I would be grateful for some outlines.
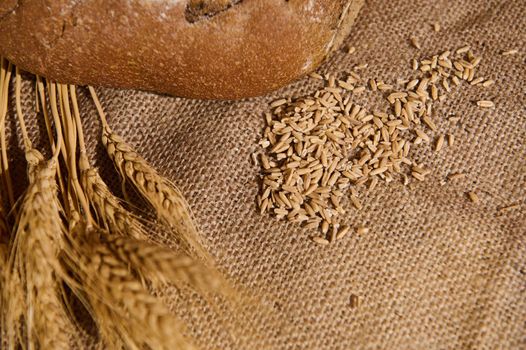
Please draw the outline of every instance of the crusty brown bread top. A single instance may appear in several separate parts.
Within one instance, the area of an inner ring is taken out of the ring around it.
[[[260,95],[280,87],[317,67],[332,50],[340,45],[349,30],[364,0],[90,0],[3,0],[0,5],[0,53],[24,70],[65,83],[139,89],[171,94],[182,97],[232,99]]]

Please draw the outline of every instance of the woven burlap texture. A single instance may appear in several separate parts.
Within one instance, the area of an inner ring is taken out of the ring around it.
[[[325,248],[308,240],[317,232],[258,213],[255,201],[259,186],[259,168],[251,162],[250,154],[257,151],[268,103],[279,97],[302,96],[320,88],[320,82],[306,77],[268,96],[240,101],[210,101],[190,100],[135,91],[97,89],[111,125],[149,161],[183,190],[196,216],[205,244],[225,271],[247,291],[261,298],[261,312],[239,316],[249,330],[230,338],[225,331],[228,319],[221,326],[213,313],[203,312],[203,301],[188,299],[173,290],[160,291],[166,302],[190,323],[191,332],[204,349],[511,349],[526,348],[526,126],[525,93],[526,2],[477,0],[466,1],[367,1],[345,43],[357,47],[354,55],[339,51],[318,70],[322,73],[350,71],[356,64],[369,63],[362,76],[391,82],[412,76],[410,61],[468,44],[483,58],[478,75],[496,80],[495,86],[487,87],[462,85],[434,108],[440,131],[455,134],[457,143],[434,154],[432,145],[422,144],[413,148],[412,157],[433,170],[425,182],[383,184],[361,198],[365,206],[360,212],[349,207],[345,219],[351,226],[366,225],[371,231],[360,236],[355,233]],[[120,181],[100,144],[100,127],[94,107],[83,89],[80,95],[85,130],[92,158],[108,182],[118,190]],[[386,109],[386,102],[378,92],[367,92],[355,99],[372,110]],[[24,108],[29,111],[35,108],[31,82],[25,82]],[[24,174],[23,153],[14,151],[15,173]],[[473,102],[484,98],[495,102],[495,109],[481,109]],[[453,183],[445,180],[453,172],[466,172],[466,178]],[[467,199],[466,192],[476,189],[481,201],[475,205]],[[410,45],[409,36],[416,35],[422,47],[419,51]],[[518,202],[519,208],[499,213],[499,207]],[[462,118],[457,125],[446,122],[452,114]],[[501,51],[517,48],[517,55],[501,56]],[[360,297],[358,306],[350,307],[351,294]],[[433,30],[432,23],[440,23],[440,33]],[[44,136],[42,129],[32,131]]]

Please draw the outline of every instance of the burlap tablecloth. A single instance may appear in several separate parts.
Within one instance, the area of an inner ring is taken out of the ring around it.
[[[371,229],[366,235],[353,234],[327,248],[314,244],[307,238],[317,233],[258,213],[255,202],[258,186],[259,168],[250,162],[250,153],[257,151],[264,121],[262,115],[271,100],[285,96],[300,96],[315,91],[321,84],[313,79],[304,78],[270,95],[236,102],[190,100],[134,91],[98,89],[112,127],[137,148],[142,155],[183,190],[194,211],[207,247],[217,259],[219,265],[247,291],[261,297],[261,312],[240,317],[247,330],[233,338],[225,333],[214,314],[195,312],[203,309],[203,301],[188,301],[173,289],[161,292],[174,311],[189,321],[193,335],[205,349],[526,349],[526,93],[526,1],[464,1],[377,1],[367,1],[346,43],[357,48],[351,56],[341,50],[320,68],[321,73],[348,71],[359,62],[370,65],[361,75],[395,84],[396,78],[411,77],[410,61],[468,44],[483,58],[478,74],[496,80],[492,87],[465,86],[454,91],[435,110],[440,129],[456,134],[457,144],[436,154],[429,143],[413,148],[413,156],[433,170],[425,182],[414,182],[406,188],[398,182],[380,186],[363,198],[364,210],[348,209],[345,221],[353,225],[365,225]],[[79,97],[92,156],[104,178],[118,190],[119,180],[99,141],[100,126],[92,103],[84,90]],[[373,110],[388,107],[378,93],[367,93],[356,99]],[[494,100],[496,109],[479,109],[473,102],[480,99]],[[466,172],[467,178],[453,183],[445,181],[448,173]],[[475,205],[466,198],[466,191],[477,189],[481,201]],[[24,108],[31,109],[34,102],[28,82]],[[422,47],[420,51],[410,46],[409,35],[418,37]],[[502,213],[497,208],[513,203],[521,203],[518,208]],[[457,125],[448,124],[445,118],[454,114],[462,119]],[[21,159],[14,171],[24,175],[25,164]],[[350,307],[351,294],[359,297],[359,306]],[[519,49],[517,55],[501,56],[501,51]],[[432,23],[439,22],[442,30],[434,33]]]

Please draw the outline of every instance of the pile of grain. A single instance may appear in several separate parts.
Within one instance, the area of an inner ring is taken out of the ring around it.
[[[350,230],[349,226],[340,226],[340,215],[345,213],[345,202],[349,200],[358,211],[362,208],[358,190],[365,184],[371,191],[380,182],[402,181],[406,185],[413,179],[423,182],[430,171],[411,159],[411,147],[418,144],[434,142],[435,151],[439,151],[447,145],[452,146],[455,141],[454,135],[440,134],[435,121],[437,117],[433,112],[434,103],[444,100],[451,91],[462,84],[489,86],[495,81],[476,76],[476,70],[482,59],[472,53],[468,45],[453,52],[449,51],[419,61],[413,60],[414,79],[399,79],[394,86],[372,78],[367,82],[355,72],[368,66],[363,64],[355,67],[355,71],[340,79],[335,75],[330,74],[323,76],[316,73],[311,74],[312,78],[324,80],[325,86],[312,95],[295,100],[282,98],[270,104],[271,111],[266,114],[266,127],[260,144],[264,149],[260,155],[262,174],[261,190],[257,200],[261,213],[269,212],[293,222],[303,223],[308,228],[320,228],[323,236],[313,237],[313,241],[323,245],[344,237]],[[372,111],[353,102],[353,95],[363,93],[366,89],[383,94],[390,106],[384,111]],[[495,107],[491,101],[477,101],[478,106],[485,108]],[[436,134],[436,141],[432,139],[431,134]]]

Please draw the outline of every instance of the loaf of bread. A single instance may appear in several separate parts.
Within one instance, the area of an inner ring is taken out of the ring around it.
[[[0,4],[0,53],[24,70],[64,83],[139,89],[193,98],[233,99],[260,95],[280,87],[315,69],[331,51],[339,47],[347,34],[364,0],[82,0],[2,0]]]

